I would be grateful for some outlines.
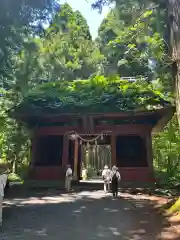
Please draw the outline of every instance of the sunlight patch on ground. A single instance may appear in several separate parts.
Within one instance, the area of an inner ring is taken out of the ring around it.
[[[74,202],[78,200],[84,199],[88,200],[100,199],[109,198],[113,195],[111,193],[103,194],[105,193],[101,190],[97,190],[99,191],[84,191],[76,193],[76,192],[60,194],[56,194],[52,196],[48,196],[48,192],[47,195],[42,197],[41,196],[25,198],[16,198],[9,200],[5,199],[4,201],[5,205],[16,205],[16,206],[37,204],[41,205],[42,204],[55,204],[69,202]],[[152,199],[151,198],[151,197],[147,195],[148,196],[142,195],[144,196],[138,195],[131,195],[127,193],[119,193],[120,197],[123,197],[124,199],[128,198],[136,201],[136,207],[140,208],[143,207],[142,200]]]
[[[120,236],[121,234],[118,230],[117,228],[110,227],[108,228],[112,233],[113,235]]]
[[[97,229],[97,237],[102,238],[110,238],[114,236],[119,236],[123,235],[117,230],[119,229],[112,227],[108,227],[108,228],[104,226],[100,225],[98,225],[96,231]]]
[[[165,229],[163,229],[163,231],[160,235],[158,239],[159,240],[163,239],[168,240],[177,239],[177,231],[173,230],[174,229],[167,228],[167,230]]]
[[[99,199],[106,197],[111,195],[109,194],[104,195],[103,191],[83,191],[79,193],[70,193],[51,196],[38,197],[20,198],[15,198],[11,200],[6,200],[4,201],[5,205],[14,205],[19,206],[23,205],[42,204],[55,204],[69,202],[74,202],[78,200],[80,200],[84,198]]]

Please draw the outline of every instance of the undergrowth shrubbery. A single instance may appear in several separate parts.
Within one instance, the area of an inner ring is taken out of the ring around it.
[[[154,164],[156,172],[156,176],[159,183],[162,185],[170,187],[175,186],[180,188],[180,132],[179,130],[176,116],[175,115],[165,128],[164,130],[153,137],[153,146],[154,160]]]

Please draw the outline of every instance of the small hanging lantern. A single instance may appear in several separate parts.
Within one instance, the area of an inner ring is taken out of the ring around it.
[[[88,140],[87,145],[88,150],[89,149],[90,145]]]
[[[80,145],[82,145],[82,140],[80,140]]]
[[[103,140],[103,133],[101,136],[101,140]]]

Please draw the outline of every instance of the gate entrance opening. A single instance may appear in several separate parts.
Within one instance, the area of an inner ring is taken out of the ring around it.
[[[83,181],[84,180],[90,180],[101,179],[102,173],[102,171],[105,165],[108,165],[111,169],[111,145],[106,145],[91,145],[90,146],[82,145],[81,151],[82,155],[81,177]]]

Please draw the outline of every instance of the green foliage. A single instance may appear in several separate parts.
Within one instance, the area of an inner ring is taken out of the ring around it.
[[[72,80],[80,78],[87,78],[99,70],[101,64],[104,60],[104,56],[100,52],[96,45],[91,39],[88,25],[82,15],[78,11],[74,12],[68,4],[63,4],[58,12],[55,16],[49,28],[47,28],[43,37],[31,39],[26,43],[24,44],[24,48],[18,56],[16,54],[16,62],[18,65],[15,72],[16,81],[16,87],[20,89],[21,92],[27,92],[27,88],[31,87],[34,85],[44,83],[44,82],[64,80]]]
[[[47,0],[45,5],[44,0],[16,0],[18,1],[10,0],[1,0],[0,17],[0,27],[1,31],[0,48],[0,71],[1,75],[6,75],[8,71],[11,67],[9,60],[11,55],[12,49],[16,52],[20,49],[25,38],[29,33],[33,35],[38,34],[42,31],[42,21],[46,21],[50,20],[49,16],[53,14],[58,4],[53,0]],[[6,78],[4,83],[6,87]]]
[[[0,144],[1,150],[0,152],[1,156],[1,160],[2,160],[11,164],[13,172],[14,171],[16,171],[17,166],[18,162],[19,164],[23,159],[28,158],[28,151],[30,144],[29,137],[29,133],[25,128],[25,127],[16,122],[14,119],[9,118],[8,114],[7,113],[8,109],[12,107],[13,105],[10,98],[9,99],[9,94],[6,90],[1,90],[0,106],[1,110],[0,123]]]
[[[16,108],[16,112],[36,114],[40,115],[44,113],[77,112],[94,112],[139,111],[154,109],[161,107],[169,103],[163,99],[165,97],[161,93],[153,89],[153,85],[143,81],[129,82],[121,79],[117,76],[106,78],[103,76],[97,76],[86,80],[77,80],[70,82],[53,82],[38,86],[29,93],[27,97],[24,98],[20,105]]]
[[[50,21],[49,15],[53,16],[55,10],[58,5],[55,0],[49,0],[45,2],[41,0],[36,1],[22,0],[17,1],[9,0],[1,0],[0,17],[0,27],[1,31],[0,48],[0,76],[1,86],[4,89],[0,89],[0,106],[1,110],[0,121],[1,122],[0,129],[0,154],[1,160],[11,162],[12,170],[16,171],[18,164],[28,157],[30,141],[29,138],[29,132],[21,125],[7,115],[7,111],[13,106],[17,104],[22,98],[24,94],[35,82],[33,78],[36,78],[36,75],[32,75],[37,64],[36,56],[32,50],[33,41],[27,43],[27,38],[40,34],[42,30],[42,26],[41,25],[42,21]],[[34,82],[28,82],[33,79]]]
[[[11,172],[8,176],[9,181],[12,182],[16,182],[23,183],[23,181],[27,178],[29,171],[29,159],[25,158],[24,159],[20,159],[19,163],[18,161],[16,172]]]
[[[164,91],[172,91],[172,81],[173,77],[172,72],[172,62],[168,55],[167,24],[167,12],[166,5],[159,2],[159,6],[154,0],[145,1],[139,0],[126,0],[128,1],[120,0],[116,1],[116,7],[112,9],[108,15],[103,21],[99,29],[99,35],[96,41],[97,41],[100,48],[106,59],[104,66],[104,71],[105,75],[118,74],[123,77],[136,76],[144,76],[148,77],[148,80],[157,79],[164,85]],[[102,1],[96,1],[100,3]],[[112,1],[106,1],[111,3]]]
[[[161,132],[154,136],[153,141],[154,160],[156,171],[157,169],[157,175],[159,179],[162,184],[168,184],[170,185],[179,184],[180,176],[180,150],[179,152],[180,146],[180,132],[179,130],[176,116],[174,116],[172,120],[165,128],[163,132]]]

